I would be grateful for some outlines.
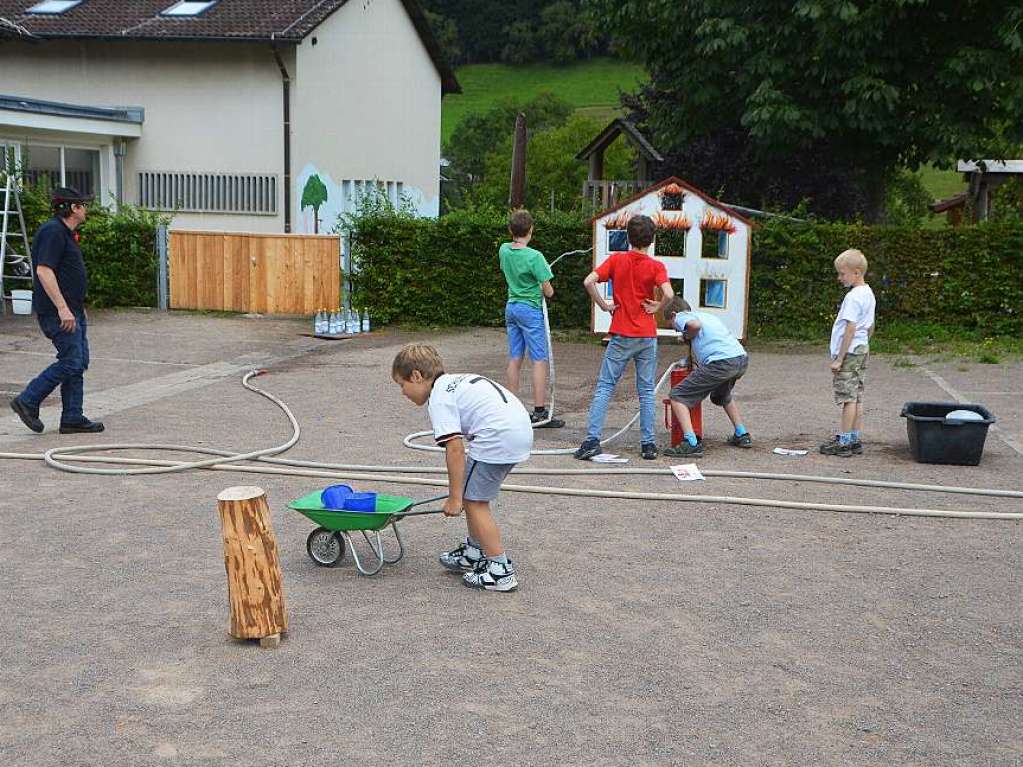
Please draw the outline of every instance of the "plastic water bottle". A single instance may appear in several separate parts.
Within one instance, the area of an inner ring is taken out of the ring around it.
[[[370,321],[368,311],[367,309],[364,309],[362,314],[361,321],[361,330],[364,334],[370,332]]]
[[[351,335],[359,334],[360,330],[359,323],[357,319],[357,316],[354,310],[348,309],[346,312],[346,323],[347,333]]]
[[[314,335],[318,335],[322,334],[323,317],[323,313],[321,308],[316,314],[314,318]]]
[[[337,312],[331,312],[328,321],[328,333],[331,335],[336,335],[340,334],[339,321]]]

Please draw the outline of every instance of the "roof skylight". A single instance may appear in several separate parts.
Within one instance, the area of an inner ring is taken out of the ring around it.
[[[28,9],[27,13],[55,15],[61,14],[80,4],[84,0],[42,0]]]
[[[219,0],[183,0],[174,4],[160,14],[164,16],[185,17],[198,16],[214,5]]]

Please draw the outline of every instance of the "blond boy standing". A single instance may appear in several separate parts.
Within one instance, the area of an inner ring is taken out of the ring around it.
[[[844,298],[833,326],[830,343],[831,366],[835,402],[842,408],[839,434],[819,447],[822,454],[846,457],[862,453],[863,406],[864,378],[869,352],[869,340],[874,332],[876,303],[874,293],[864,279],[869,265],[863,253],[855,248],[841,253],[834,261],[838,281],[849,289]]]

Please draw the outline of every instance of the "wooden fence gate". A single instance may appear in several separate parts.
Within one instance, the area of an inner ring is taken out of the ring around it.
[[[168,251],[170,308],[305,315],[313,314],[322,308],[338,308],[341,302],[340,238],[336,236],[300,235],[276,235],[182,231],[170,231]]]

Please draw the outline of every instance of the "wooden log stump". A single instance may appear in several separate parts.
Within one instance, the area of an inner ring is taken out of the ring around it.
[[[277,546],[271,523],[268,502],[263,488],[248,486],[227,488],[217,496],[219,514],[221,519],[230,611],[230,635],[242,639],[259,639],[263,648],[277,647],[281,633],[287,632],[287,615]]]

